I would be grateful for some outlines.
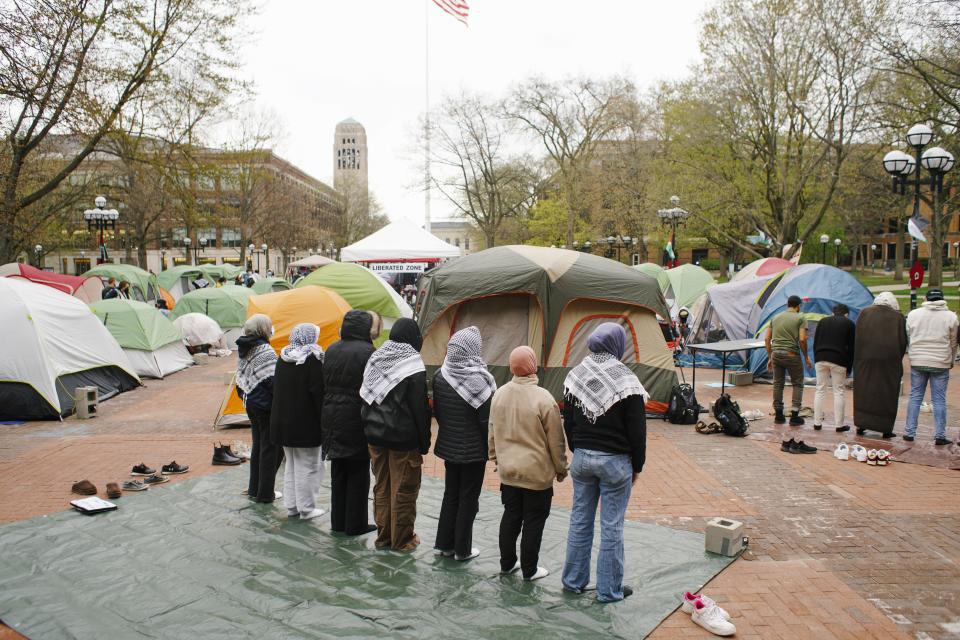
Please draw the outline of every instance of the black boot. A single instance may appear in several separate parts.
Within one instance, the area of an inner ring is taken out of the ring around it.
[[[805,423],[804,419],[799,416],[799,411],[795,410],[791,411],[791,415],[789,421],[790,426],[800,426]]]
[[[775,415],[774,422],[777,424],[782,424],[786,422],[786,418],[782,409],[775,409]]]
[[[215,445],[212,460],[212,465],[237,465],[242,463],[242,459],[232,454],[228,445],[227,447]]]

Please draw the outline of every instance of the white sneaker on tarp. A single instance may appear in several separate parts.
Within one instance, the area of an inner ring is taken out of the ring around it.
[[[834,452],[834,457],[840,460],[848,460],[850,456],[849,446],[845,443],[839,443]]]
[[[549,575],[550,571],[543,567],[538,566],[536,571],[533,575],[528,578],[524,578],[524,580],[530,582],[538,580],[543,578]]]
[[[300,520],[307,520],[322,516],[326,514],[326,510],[321,508],[316,508],[311,511],[306,513],[300,513]]]
[[[469,555],[463,556],[455,555],[455,560],[462,562],[478,557],[480,553],[479,549],[475,548],[471,548]]]
[[[728,612],[721,607],[711,598],[703,594],[693,594],[690,592],[684,592],[682,599],[682,603],[681,610],[691,616],[695,609],[695,603],[698,599],[707,606],[716,606],[726,621],[730,619]]]
[[[736,634],[736,627],[722,615],[720,607],[715,604],[707,606],[701,599],[699,599],[693,603],[694,609],[691,615],[692,621],[712,633],[719,636],[730,636]]]

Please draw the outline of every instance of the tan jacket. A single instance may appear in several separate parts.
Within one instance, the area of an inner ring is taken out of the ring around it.
[[[552,487],[554,479],[559,475],[563,478],[567,471],[566,447],[558,405],[550,393],[537,385],[537,377],[516,377],[495,392],[490,409],[489,426],[489,458],[496,462],[501,480],[504,484],[532,490],[544,490]]]

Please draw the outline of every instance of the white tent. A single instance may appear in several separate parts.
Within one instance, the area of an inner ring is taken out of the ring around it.
[[[192,312],[182,315],[173,321],[183,338],[184,344],[190,347],[198,347],[204,345],[209,345],[221,349],[228,349],[225,334],[216,321],[201,313]]]
[[[301,267],[320,267],[336,261],[320,255],[313,255],[288,263],[288,269],[293,269]]]
[[[460,248],[439,239],[411,221],[401,220],[393,222],[372,234],[341,250],[341,260],[345,262],[400,261],[412,261],[421,260],[434,262],[441,259],[461,257]]]
[[[139,378],[120,346],[91,310],[81,300],[46,286],[11,278],[0,278],[0,324],[4,329],[4,339],[0,348],[0,420],[54,419],[70,413],[73,409],[75,388],[81,386],[96,386],[101,400],[139,386]]]

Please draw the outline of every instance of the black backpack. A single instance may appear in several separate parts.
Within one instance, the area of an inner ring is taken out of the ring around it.
[[[717,400],[713,407],[714,417],[721,426],[725,434],[730,436],[741,437],[746,435],[748,430],[748,423],[741,413],[738,403],[731,400],[729,394],[722,394]]]
[[[694,424],[697,422],[700,409],[693,388],[690,384],[682,383],[674,386],[671,392],[666,417],[669,422],[675,424]]]

